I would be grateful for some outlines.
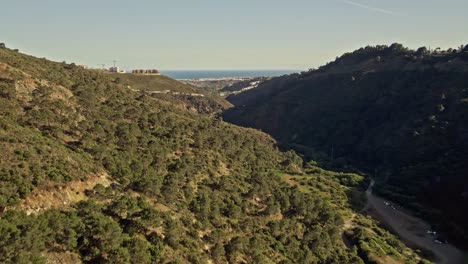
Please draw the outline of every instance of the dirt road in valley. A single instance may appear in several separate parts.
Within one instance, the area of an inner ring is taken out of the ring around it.
[[[432,252],[438,259],[437,264],[467,264],[468,260],[463,258],[463,253],[452,245],[448,244],[439,244],[434,241],[435,237],[430,234],[427,234],[427,230],[430,230],[430,225],[418,218],[411,216],[410,214],[391,205],[383,199],[371,193],[374,181],[372,181],[367,191],[368,204],[365,208],[373,208],[383,221],[395,231],[401,239],[411,246],[415,246],[419,248],[423,248]]]

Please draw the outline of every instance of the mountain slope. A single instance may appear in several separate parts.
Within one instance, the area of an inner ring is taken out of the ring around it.
[[[204,263],[208,262],[265,263],[275,262],[292,263],[362,263],[356,252],[346,249],[341,239],[342,214],[317,192],[301,192],[281,179],[275,172],[303,173],[302,160],[292,152],[279,152],[273,139],[259,131],[235,126],[210,116],[198,114],[175,105],[171,99],[155,97],[129,88],[110,74],[82,69],[71,64],[58,63],[36,58],[5,48],[0,48],[0,145],[2,154],[0,179],[0,263],[82,262],[87,263]],[[344,190],[339,189],[337,197],[346,197]]]
[[[399,43],[391,46],[366,47],[344,55],[333,62],[316,70],[274,79],[263,84],[257,88],[228,98],[236,107],[225,112],[223,116],[225,120],[240,125],[258,128],[272,135],[284,145],[294,148],[311,158],[320,160],[332,167],[353,166],[377,175],[377,191],[419,212],[437,223],[444,223],[444,228],[465,245],[468,241],[468,177],[468,122],[468,48],[454,50],[430,52],[423,48],[416,51],[405,49]]]

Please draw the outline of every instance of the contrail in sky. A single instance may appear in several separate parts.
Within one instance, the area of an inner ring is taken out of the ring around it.
[[[342,0],[342,2],[347,4],[355,6],[366,9],[378,12],[383,13],[390,15],[397,15],[396,13],[389,10],[384,9],[367,5],[359,3],[352,1],[346,0]]]

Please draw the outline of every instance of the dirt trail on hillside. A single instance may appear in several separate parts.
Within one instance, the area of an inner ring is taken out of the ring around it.
[[[375,181],[372,181],[367,191],[368,204],[367,208],[373,208],[385,223],[395,231],[401,239],[411,246],[415,246],[421,248],[431,251],[438,259],[437,264],[459,264],[468,263],[468,260],[464,260],[462,252],[450,244],[439,244],[434,242],[435,237],[425,232],[430,229],[430,225],[420,219],[419,219],[400,209],[390,205],[386,205],[386,201],[372,193],[372,187]]]
[[[18,208],[23,210],[28,214],[36,214],[51,208],[62,208],[70,206],[70,205],[86,199],[88,199],[84,191],[93,189],[98,183],[105,187],[109,186],[112,182],[107,172],[102,171],[96,174],[91,175],[86,179],[67,182],[60,185],[51,183],[48,185],[37,188],[26,198],[21,201],[17,207]]]

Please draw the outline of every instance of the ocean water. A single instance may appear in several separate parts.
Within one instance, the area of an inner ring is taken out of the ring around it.
[[[166,71],[162,70],[161,74],[168,76],[175,79],[200,79],[217,78],[240,77],[272,77],[299,72],[299,70],[170,70]]]

